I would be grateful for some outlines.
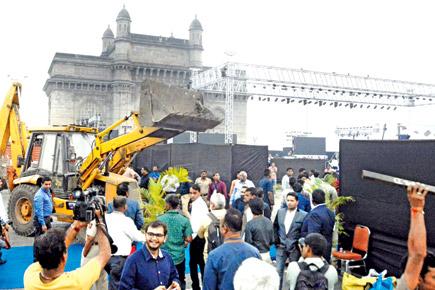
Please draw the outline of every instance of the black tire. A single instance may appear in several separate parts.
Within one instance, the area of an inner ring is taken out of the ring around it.
[[[33,220],[34,216],[33,203],[34,196],[39,188],[38,186],[29,184],[21,184],[14,188],[11,194],[8,205],[8,210],[9,220],[12,221],[12,226],[16,233],[22,236],[29,236],[33,234],[35,229],[34,230]],[[21,207],[26,206],[29,209],[26,212],[25,216],[23,216]]]

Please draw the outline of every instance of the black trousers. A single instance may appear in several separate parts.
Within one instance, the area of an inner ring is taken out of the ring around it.
[[[182,290],[185,290],[186,286],[185,277],[185,260],[184,260],[179,264],[175,265],[176,268],[178,273],[180,282],[180,286]]]
[[[199,281],[197,268],[200,267],[201,277],[201,281],[203,280],[204,274],[204,264],[205,266],[203,253],[205,244],[205,239],[200,239],[197,235],[192,241],[190,245],[190,259],[189,263],[191,280],[192,280],[192,289],[195,290],[199,290],[201,289]]]
[[[34,217],[33,224],[35,228],[35,239],[39,236],[43,234],[42,227],[42,226],[39,222],[36,217]],[[48,230],[52,228],[51,221],[51,217],[49,216],[45,217],[44,218],[45,224]]]
[[[112,256],[109,260],[104,269],[108,273],[109,277],[109,285],[108,289],[111,290],[116,290],[119,288],[120,280],[122,272],[127,256]]]
[[[33,223],[35,230],[34,236],[35,240],[44,233],[42,230],[42,226],[37,219],[37,218],[35,215],[33,222]],[[51,222],[51,218],[49,215],[48,217],[44,217],[45,224],[47,228],[47,230],[52,228]],[[33,249],[33,254],[34,258],[33,261],[35,262],[37,261],[36,256],[36,250],[34,246]]]

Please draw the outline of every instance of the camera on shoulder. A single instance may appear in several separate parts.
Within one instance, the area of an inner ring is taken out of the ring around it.
[[[73,191],[73,195],[76,201],[73,211],[73,219],[78,221],[89,222],[95,219],[96,215],[96,210],[100,210],[102,214],[106,211],[106,208],[104,198],[104,194],[100,188],[95,187],[91,187],[83,191],[82,189],[78,188]]]

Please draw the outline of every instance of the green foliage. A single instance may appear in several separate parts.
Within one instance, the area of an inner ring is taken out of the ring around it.
[[[186,182],[191,182],[188,175],[188,171],[186,168],[180,167],[171,167],[166,170],[167,171],[162,172],[162,174],[163,176],[168,175],[173,175],[177,177],[179,182],[181,183]]]
[[[173,175],[177,177],[180,183],[185,182],[191,182],[188,175],[188,170],[182,167],[170,167],[167,171],[162,172],[158,180],[155,180],[152,178],[149,179],[149,183],[148,190],[144,189],[141,189],[141,196],[144,203],[143,213],[144,215],[145,223],[149,223],[156,220],[158,216],[165,212],[165,202],[164,198],[166,193],[163,191],[163,187],[161,183],[162,178],[166,175]]]
[[[355,201],[353,197],[351,196],[340,196],[333,200],[327,200],[327,206],[332,210],[336,210],[341,206],[346,204],[350,202],[354,202]]]
[[[350,196],[338,196],[335,188],[330,184],[335,184],[336,178],[331,175],[326,175],[324,180],[317,178],[313,180],[308,181],[304,186],[304,190],[311,194],[314,190],[319,189],[323,190],[325,192],[326,202],[327,207],[333,211],[336,212],[339,207],[346,204],[350,202],[355,202],[354,198]],[[344,230],[343,223],[343,217],[344,219],[343,213],[338,213],[340,214],[336,214],[335,223],[337,229],[339,234],[346,234]]]
[[[336,182],[336,178],[331,174],[326,174],[323,179],[323,180],[331,185]]]
[[[148,190],[144,189],[141,189],[141,193],[142,199],[145,204],[143,210],[144,218],[146,224],[156,220],[158,216],[164,213],[165,209],[164,191],[162,190],[162,186],[160,182],[161,177],[156,181],[150,177],[149,182],[149,186]]]
[[[356,200],[351,196],[338,196],[336,199],[332,200],[327,200],[327,204],[328,208],[329,208],[335,212],[336,212],[339,207],[346,204],[350,202],[354,202]],[[344,230],[343,223],[344,216],[343,213],[337,213],[335,217],[335,225],[339,234],[348,235]]]

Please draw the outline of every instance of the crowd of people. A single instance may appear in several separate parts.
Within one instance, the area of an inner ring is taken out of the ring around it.
[[[296,177],[292,168],[288,168],[281,182],[282,195],[275,194],[277,168],[272,164],[265,172],[257,187],[245,171],[240,171],[231,183],[229,191],[217,171],[210,177],[205,169],[189,188],[189,193],[181,195],[175,190],[165,197],[165,213],[159,216],[157,220],[145,225],[140,203],[129,198],[129,188],[127,183],[122,183],[118,186],[117,195],[109,205],[107,213],[97,212],[98,219],[88,223],[75,221],[66,232],[51,228],[52,201],[50,195],[51,180],[47,177],[42,180],[41,188],[35,195],[35,220],[34,263],[29,266],[24,275],[25,289],[116,289],[186,289],[186,250],[188,246],[191,286],[192,290],[239,289],[309,289],[310,283],[316,283],[319,289],[333,289],[338,281],[337,269],[331,264],[332,240],[335,222],[335,213],[326,206],[327,193],[320,189],[307,193],[303,187],[320,174],[314,170],[308,172],[302,168]],[[403,274],[396,289],[416,289],[418,284],[423,289],[433,289],[435,268],[427,264],[426,235],[423,212],[427,192],[422,186],[408,187],[408,196],[411,207],[411,222],[408,245],[408,257],[405,261]],[[82,228],[86,230],[86,238],[81,259],[81,267],[74,271],[64,273],[68,247]],[[150,178],[158,179],[159,171],[155,166],[152,171],[142,168],[141,174],[125,171],[129,176],[137,180],[140,186],[146,188]],[[272,246],[276,246],[276,257],[273,262],[270,254]],[[188,201],[186,208],[182,207],[183,199]],[[113,239],[113,246],[109,244],[108,235]]]

